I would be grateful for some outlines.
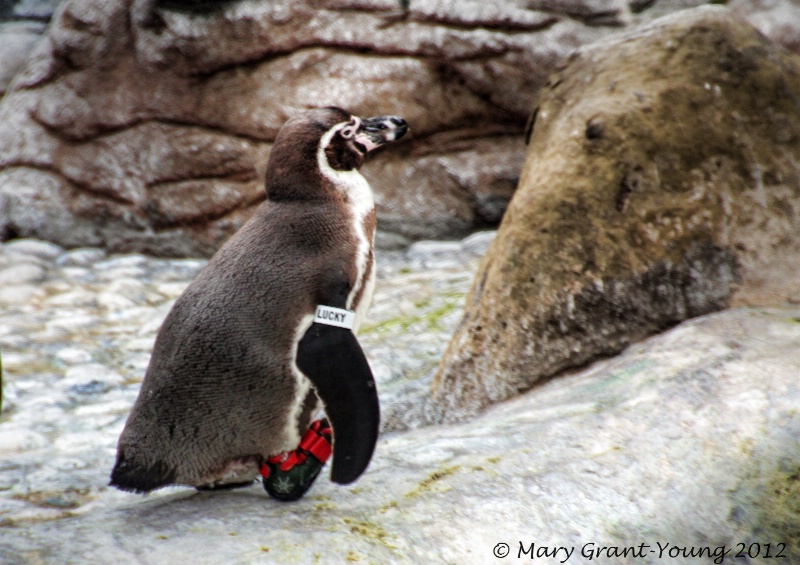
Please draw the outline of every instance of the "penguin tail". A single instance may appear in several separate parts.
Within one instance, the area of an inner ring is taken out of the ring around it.
[[[139,464],[125,458],[124,452],[120,452],[111,474],[109,485],[125,491],[143,494],[174,483],[175,471],[162,462],[158,462],[148,466]]]

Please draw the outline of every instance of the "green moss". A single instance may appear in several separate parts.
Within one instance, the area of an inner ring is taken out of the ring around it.
[[[77,508],[95,499],[96,495],[89,487],[81,488],[70,487],[62,491],[33,491],[23,494],[17,494],[12,497],[18,500],[23,500],[44,508],[53,508],[70,509]]]
[[[421,311],[405,316],[397,316],[371,324],[366,324],[359,330],[359,334],[365,335],[371,333],[386,333],[398,330],[404,332],[413,328],[426,331],[440,331],[444,330],[440,322],[441,319],[461,307],[465,294],[460,292],[448,292],[439,296],[444,299],[444,303],[438,307],[427,311]],[[419,301],[414,305],[420,310],[429,307],[432,300],[428,298]]]
[[[423,309],[429,307],[431,303],[431,297],[427,297],[417,301],[414,303],[415,307],[419,309]]]
[[[35,359],[27,360],[23,363],[19,365],[14,365],[13,368],[9,368],[8,371],[17,378],[35,376],[43,374],[61,374],[64,370],[58,365],[54,361],[49,355],[42,355]]]
[[[777,470],[769,477],[764,489],[762,497],[755,506],[760,512],[757,535],[750,541],[762,543],[772,543],[773,551],[778,551],[777,545],[783,543],[785,547],[784,555],[789,563],[800,563],[800,465],[796,463],[786,469]]]
[[[501,461],[501,456],[492,456],[484,459],[486,466],[482,465],[475,465],[471,467],[471,470],[475,472],[483,472],[491,474],[496,476],[497,472],[491,467],[497,466],[495,465]]]
[[[629,378],[646,370],[653,364],[648,360],[641,360],[628,365],[621,370],[610,375],[602,379],[598,379],[594,384],[587,386],[584,395],[595,399],[594,408],[596,412],[602,412],[617,405],[622,400],[617,393],[605,397],[597,396],[598,393],[608,391],[611,387],[619,386],[621,381],[629,380]]]
[[[343,520],[349,527],[351,533],[364,537],[368,540],[382,545],[399,557],[398,549],[390,541],[391,535],[381,526],[365,519],[359,520],[345,517]]]
[[[459,464],[433,472],[414,489],[405,494],[406,499],[418,496],[424,493],[432,491],[438,484],[443,479],[456,473],[461,467]]]
[[[330,510],[335,510],[336,506],[329,502],[321,502],[314,505],[313,510],[314,513],[321,513]]]

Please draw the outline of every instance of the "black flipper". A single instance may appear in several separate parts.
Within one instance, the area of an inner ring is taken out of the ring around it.
[[[369,365],[353,332],[347,329],[317,323],[313,323],[299,343],[296,362],[298,367],[312,382],[320,399],[324,402],[326,414],[333,430],[333,456],[331,478],[334,483],[349,484],[357,480],[369,464],[378,436],[380,417],[379,405],[376,387]]]

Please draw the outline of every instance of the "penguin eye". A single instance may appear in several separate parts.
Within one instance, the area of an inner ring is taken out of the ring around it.
[[[359,124],[358,120],[354,119],[340,130],[340,135],[345,139],[352,139],[355,135],[358,128],[360,124]]]
[[[356,133],[356,128],[355,124],[348,124],[342,128],[340,132],[341,136],[346,139],[351,139]]]

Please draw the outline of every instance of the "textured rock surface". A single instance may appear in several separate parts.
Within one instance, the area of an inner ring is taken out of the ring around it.
[[[0,99],[2,98],[14,77],[23,66],[29,55],[45,30],[45,24],[37,22],[0,22]]]
[[[75,397],[110,394],[81,387],[81,378],[99,378],[99,371],[66,375],[74,389],[60,402],[66,413],[49,434],[61,434],[55,464],[30,475],[23,485],[5,483],[13,465],[23,465],[53,451],[45,436],[16,434],[25,456],[2,457],[4,527],[0,527],[0,561],[11,565],[34,563],[181,563],[189,553],[200,563],[478,563],[527,562],[531,556],[518,553],[520,543],[575,548],[570,560],[537,557],[536,563],[695,565],[711,563],[713,559],[683,558],[674,548],[729,552],[724,563],[749,562],[733,558],[743,544],[759,543],[762,554],[769,543],[773,557],[783,543],[783,564],[800,561],[800,413],[796,376],[800,368],[800,308],[737,309],[689,321],[663,335],[633,346],[614,360],[600,362],[579,373],[549,382],[517,399],[495,407],[468,424],[431,427],[383,435],[369,471],[354,487],[336,487],[323,477],[304,500],[284,505],[268,499],[260,486],[227,493],[197,493],[184,489],[162,491],[147,498],[104,490],[106,473],[113,460],[113,434],[121,425],[116,417],[97,424],[109,402],[74,406]],[[592,545],[628,547],[650,546],[639,559],[585,557]],[[24,491],[49,473],[53,492]],[[59,406],[39,399],[40,418],[48,420]],[[511,554],[503,562],[492,557],[493,547],[507,542]],[[92,504],[78,504],[86,490],[101,493]],[[105,456],[88,462],[83,458],[92,446]],[[35,409],[33,391],[16,402]],[[104,431],[101,442],[86,428],[96,424]],[[63,519],[42,522],[46,508]],[[26,505],[39,505],[40,515],[25,514]],[[74,351],[62,353],[65,360],[80,358]],[[61,452],[72,449],[72,464]],[[670,544],[663,555],[656,544]]]
[[[795,0],[729,0],[728,5],[733,13],[750,23],[770,39],[793,51],[800,53],[800,4]]]
[[[181,2],[102,0],[68,0],[59,7],[48,33],[0,108],[0,236],[36,236],[68,246],[102,246],[115,251],[142,251],[165,255],[207,255],[238,228],[263,196],[262,170],[278,128],[296,109],[336,103],[360,114],[397,113],[408,119],[413,135],[405,145],[375,159],[364,171],[376,190],[384,247],[403,245],[414,239],[453,236],[498,222],[515,187],[524,155],[521,133],[535,94],[557,62],[575,47],[607,35],[649,15],[698,3],[702,0],[644,2],[640,0],[510,1],[505,2],[414,0],[407,15],[398,11],[398,0],[363,2],[359,0],[292,0],[224,2],[226,9],[209,14],[168,8]]]
[[[0,20],[26,20],[49,21],[57,6],[62,0],[4,0],[0,5]]]
[[[473,414],[490,402],[510,397],[541,379],[601,356],[614,354],[632,342],[685,319],[736,304],[777,304],[800,296],[800,60],[772,43],[721,8],[703,7],[664,18],[644,28],[580,49],[549,81],[541,96],[520,186],[470,292],[465,317],[451,342],[433,386],[441,418],[450,419]]]
[[[0,100],[3,97],[15,75],[22,69],[26,61],[46,29],[46,25],[60,0],[3,0],[0,4]]]

